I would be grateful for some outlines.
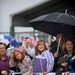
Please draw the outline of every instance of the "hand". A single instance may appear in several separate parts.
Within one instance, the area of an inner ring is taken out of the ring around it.
[[[68,71],[64,73],[66,74],[64,75],[70,75],[70,72]]]
[[[72,58],[72,60],[75,60],[75,54]]]
[[[10,70],[9,69],[10,73],[14,73],[14,70]]]
[[[29,44],[30,48],[33,48],[34,47],[33,43],[30,42]]]
[[[35,47],[34,46],[31,42],[26,42],[25,45],[27,49],[29,45],[30,49],[31,48]]]
[[[54,54],[54,58],[57,57],[58,57],[58,52],[55,52]]]
[[[8,74],[6,70],[2,70],[4,71],[1,71],[1,74],[5,75],[9,75]]]
[[[65,54],[64,57],[67,57],[67,54]]]
[[[43,75],[46,75],[48,72],[49,71],[43,71]]]
[[[14,38],[10,40],[10,45],[14,40]]]

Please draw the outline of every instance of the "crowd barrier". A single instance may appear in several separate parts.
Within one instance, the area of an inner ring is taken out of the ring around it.
[[[17,72],[13,73],[8,75],[27,75],[25,73]],[[30,74],[33,75],[44,75],[41,73],[37,73],[35,74]],[[47,73],[49,74],[45,74],[48,75],[56,75],[56,73]],[[75,75],[75,73],[70,73],[70,75]],[[62,73],[62,75],[65,75],[65,73]]]

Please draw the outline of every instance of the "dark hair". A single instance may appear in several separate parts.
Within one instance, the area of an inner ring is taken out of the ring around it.
[[[74,52],[74,41],[71,39],[66,39],[62,47],[62,49],[65,55],[67,52],[67,51],[65,47],[65,45],[67,41],[71,41],[73,45],[73,54]]]
[[[1,46],[3,44],[5,47],[6,49],[6,44],[1,42],[0,43]]]
[[[65,33],[64,33],[60,31],[56,33],[55,36],[58,36],[56,35],[60,34],[65,37],[63,38],[67,38],[66,37]]]
[[[19,42],[19,46],[22,46],[22,42]]]

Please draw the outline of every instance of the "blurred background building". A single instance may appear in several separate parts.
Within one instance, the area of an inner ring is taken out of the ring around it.
[[[32,20],[32,19],[37,17],[41,15],[53,12],[62,12],[64,13],[67,8],[69,14],[74,15],[75,15],[75,11],[74,4],[73,0],[0,0],[0,34],[5,34],[14,36],[20,43],[22,38],[22,37],[31,36],[37,37],[35,38],[38,39],[42,39],[46,41],[46,42],[51,41],[51,36],[48,34],[38,31],[34,30],[28,23],[28,21]]]

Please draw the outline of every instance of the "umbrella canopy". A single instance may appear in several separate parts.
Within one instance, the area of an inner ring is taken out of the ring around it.
[[[15,40],[10,44],[13,46],[19,45],[18,44],[18,43],[14,37],[9,35],[0,35],[0,42],[2,42],[8,44],[10,40],[11,41],[13,39]]]
[[[30,21],[29,24],[36,30],[37,30],[47,33],[51,35],[54,35],[55,36],[57,32],[61,31],[62,32],[66,35],[66,37],[75,39],[75,33],[74,35],[75,31],[75,17],[66,13],[54,12],[55,13],[46,14],[38,17]]]

